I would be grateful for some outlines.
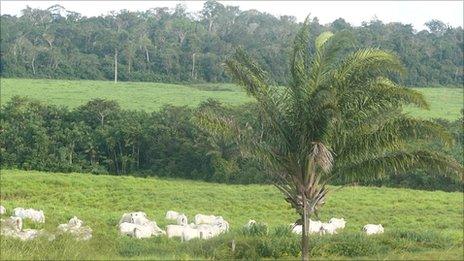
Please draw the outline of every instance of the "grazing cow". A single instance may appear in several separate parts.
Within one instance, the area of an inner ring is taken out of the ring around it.
[[[132,215],[129,213],[124,213],[119,221],[118,225],[119,223],[119,225],[123,223],[131,223],[132,221]]]
[[[177,224],[179,225],[183,225],[183,226],[188,224],[188,221],[186,215],[183,214],[179,214],[176,219]]]
[[[135,230],[138,225],[132,223],[126,222],[121,222],[123,223],[119,224],[119,230],[120,234],[130,236],[135,236]]]
[[[209,215],[197,214],[194,218],[194,222],[196,225],[203,224],[213,224],[218,218],[222,219],[222,217],[217,217],[213,215]]]
[[[322,225],[322,222],[320,221],[314,221],[310,219],[309,222],[309,234],[318,233],[320,233]],[[292,232],[298,234],[302,235],[302,225],[300,225],[292,224],[293,228],[292,227]]]
[[[148,226],[144,226],[136,225],[136,226],[134,229],[134,237],[138,239],[146,238],[150,238],[153,234],[153,233],[152,229]]]
[[[250,219],[244,226],[245,229],[249,229],[258,223],[254,220],[252,220]]]
[[[147,217],[146,213],[142,212],[133,212],[129,213],[124,213],[121,218],[118,224],[125,223],[123,222],[132,223],[133,218],[137,219],[138,218],[145,218]]]
[[[12,233],[18,232],[22,230],[22,226],[23,224],[22,219],[21,217],[17,217],[13,216],[3,220],[2,219],[1,228],[2,234],[7,233],[7,234],[11,232]]]
[[[199,231],[200,235],[200,239],[209,239],[220,234],[219,228],[216,226],[215,226],[204,224],[197,226],[197,230]]]
[[[62,224],[58,225],[58,230],[59,230],[64,233],[69,233],[76,237],[77,240],[88,240],[92,238],[92,230],[90,227],[86,226],[82,226],[84,222],[75,216],[69,220],[67,224]]]
[[[182,233],[184,229],[184,228],[188,227],[193,229],[195,227],[187,226],[173,225],[170,225],[166,226],[166,234],[168,238],[177,237],[182,237]]]
[[[320,230],[320,234],[337,234],[337,228],[335,224],[333,223],[322,223]]]
[[[220,233],[224,233],[228,231],[229,229],[229,223],[220,217],[214,221],[212,225],[217,227],[219,232]]]
[[[6,208],[4,206],[0,205],[0,215],[6,214]]]
[[[156,222],[148,219],[144,216],[137,215],[132,217],[132,221],[131,223],[145,227],[150,231],[152,235],[156,236],[160,235],[165,234],[165,232],[157,226]]]
[[[68,226],[72,227],[79,228],[82,226],[83,222],[83,221],[79,219],[75,216],[68,221]]]
[[[167,212],[165,218],[165,219],[169,220],[176,221],[178,216],[181,214],[175,211],[170,210],[168,211]]]
[[[157,226],[156,222],[149,220],[144,212],[132,212],[130,213],[124,213],[120,221],[119,226],[119,230],[121,234],[126,235],[133,237],[140,238],[144,238],[152,236],[158,236],[166,233]]]
[[[45,222],[45,218],[44,213],[42,210],[26,209],[20,207],[13,209],[14,215],[15,216],[23,218],[21,219],[26,219],[26,218],[30,219],[35,222],[43,223]]]
[[[373,224],[368,224],[364,226],[362,230],[368,235],[370,235],[384,233],[384,229],[382,225],[380,224],[377,225]]]
[[[40,235],[40,231],[39,231],[35,229],[24,229],[23,231],[19,231],[16,235],[16,237],[23,241],[31,240],[36,238]]]
[[[333,224],[336,228],[337,229],[341,229],[345,228],[346,222],[344,219],[344,218],[339,219],[337,218],[331,218],[328,223]]]
[[[188,226],[183,226],[182,235],[182,241],[188,241],[197,238],[201,238],[201,234],[199,229],[195,228],[192,228]]]

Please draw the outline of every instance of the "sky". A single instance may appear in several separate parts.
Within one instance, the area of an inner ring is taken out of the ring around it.
[[[285,15],[291,15],[296,17],[298,21],[303,21],[308,14],[319,19],[320,24],[329,23],[340,17],[353,25],[358,26],[364,21],[369,21],[376,17],[385,23],[392,22],[400,22],[404,24],[412,24],[417,31],[427,28],[423,24],[433,19],[438,19],[454,27],[463,26],[463,1],[218,1],[225,5],[239,6],[241,10],[247,10],[254,9],[272,14],[276,16]],[[84,16],[92,16],[105,15],[112,11],[126,9],[132,11],[144,11],[156,7],[166,7],[173,8],[179,3],[183,3],[187,8],[188,12],[197,12],[202,9],[204,1],[80,1],[14,1],[0,0],[1,14],[20,15],[22,10],[27,6],[44,9],[56,4],[63,6],[68,10],[80,13]]]

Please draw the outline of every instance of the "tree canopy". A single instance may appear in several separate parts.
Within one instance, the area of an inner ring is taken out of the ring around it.
[[[171,10],[167,8],[155,8],[142,12],[132,12],[125,10],[105,16],[85,17],[56,5],[44,10],[28,8],[23,10],[21,16],[1,15],[0,74],[5,77],[88,79],[113,79],[115,60],[118,67],[118,79],[125,81],[148,81],[181,82],[193,81],[222,82],[230,80],[222,65],[225,58],[232,54],[234,46],[242,46],[247,52],[256,54],[256,58],[271,75],[271,80],[277,84],[289,84],[290,69],[286,62],[293,52],[287,42],[294,37],[300,25],[293,16],[277,17],[254,10],[242,11],[237,7],[224,5],[214,1],[207,1],[200,13],[189,13],[182,4]],[[322,26],[315,17],[311,24],[311,29],[316,35],[324,31],[344,31],[354,37],[353,47],[376,47],[396,53],[404,65],[406,73],[403,77],[393,76],[394,80],[408,86],[461,85],[463,80],[463,31],[461,27],[452,28],[440,21],[432,20],[426,24],[428,29],[417,32],[409,25],[398,23],[385,24],[378,20],[368,21],[357,27],[351,25],[341,18]]]

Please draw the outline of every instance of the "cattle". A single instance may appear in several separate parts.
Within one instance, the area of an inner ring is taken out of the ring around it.
[[[368,224],[364,226],[362,230],[368,235],[370,235],[384,233],[384,229],[382,225],[380,224],[377,225],[373,224]]]
[[[196,227],[198,230],[200,234],[200,238],[203,239],[209,239],[220,234],[221,232],[218,226],[206,224],[201,224]]]
[[[169,220],[176,221],[178,216],[181,214],[175,211],[170,210],[168,211],[167,212],[165,218],[165,219]]]
[[[188,227],[190,228],[194,228],[196,227],[187,226],[173,225],[169,225],[167,226],[166,227],[166,234],[168,238],[177,237],[182,237],[182,233],[184,229],[184,228]]]
[[[119,230],[120,234],[130,236],[135,236],[135,230],[138,225],[131,223],[127,222],[123,222],[119,224]]]
[[[188,241],[197,238],[201,238],[201,234],[199,229],[197,228],[192,228],[188,226],[183,226],[182,234],[181,239],[182,237],[182,241]]]
[[[179,214],[176,219],[176,223],[179,225],[183,225],[183,226],[188,224],[188,221],[186,215],[182,214]]]
[[[15,216],[23,218],[21,219],[26,219],[26,218],[30,219],[35,222],[42,223],[46,222],[45,221],[45,218],[44,213],[42,210],[26,209],[20,207],[13,209],[14,215]]]
[[[40,233],[41,232],[35,229],[24,229],[23,231],[19,231],[16,235],[16,237],[23,241],[31,240],[36,238],[39,237]]]
[[[314,221],[310,219],[309,222],[309,234],[320,233],[322,225],[322,222],[320,221]],[[292,232],[298,234],[302,235],[302,225],[300,225],[292,224],[293,228],[292,227]]]
[[[63,233],[69,233],[74,236],[78,240],[88,240],[92,238],[92,230],[91,228],[87,226],[83,226],[83,221],[74,216],[74,217],[69,220],[68,223],[58,225],[58,230]]]
[[[146,238],[150,238],[153,234],[153,230],[148,226],[145,226],[137,225],[136,226],[134,229],[134,237],[138,239]]]
[[[2,234],[10,234],[18,232],[22,230],[22,228],[23,222],[21,217],[17,217],[13,216],[6,219],[2,220],[1,226],[1,230]]]
[[[0,215],[2,215],[6,214],[6,208],[4,206],[0,205]]]
[[[75,216],[68,221],[68,226],[73,227],[79,228],[83,225],[83,221],[79,219]]]
[[[229,229],[229,223],[220,217],[215,220],[212,225],[218,228],[219,233],[224,233],[228,231]]]
[[[133,212],[131,213],[124,213],[120,221],[119,226],[119,230],[121,234],[126,235],[133,237],[140,238],[145,238],[153,236],[158,236],[166,233],[157,226],[156,222],[149,220],[144,212]]]
[[[320,230],[320,234],[337,234],[337,226],[333,223],[322,223]]]
[[[118,225],[119,223],[119,225],[123,223],[131,223],[132,221],[132,215],[129,213],[124,213],[119,221]]]
[[[223,218],[221,217],[217,217],[213,215],[209,215],[197,214],[194,218],[194,222],[196,225],[203,224],[213,224],[216,220],[221,219]]]
[[[341,229],[345,228],[346,222],[344,219],[345,218],[339,218],[341,219],[335,218],[331,218],[328,223],[333,224],[336,228],[337,229]]]
[[[245,229],[249,229],[258,223],[254,220],[252,220],[250,219],[244,226]]]

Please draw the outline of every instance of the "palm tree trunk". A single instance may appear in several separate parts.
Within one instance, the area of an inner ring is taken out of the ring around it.
[[[309,214],[307,201],[305,193],[303,191],[302,195],[303,203],[303,216],[302,237],[302,260],[305,261],[309,260]]]

